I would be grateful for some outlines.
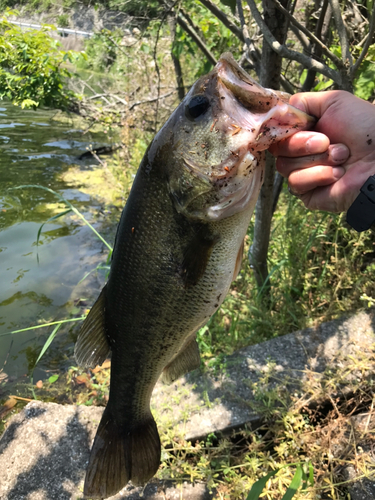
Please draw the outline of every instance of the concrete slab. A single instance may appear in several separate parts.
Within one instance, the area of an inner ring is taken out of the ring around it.
[[[68,405],[63,406],[59,404],[36,401],[28,404],[22,412],[12,418],[0,442],[0,500],[75,500],[82,499],[83,481],[89,458],[90,449],[102,412],[102,408]],[[177,485],[171,481],[161,481],[153,480],[147,484],[145,488],[136,487],[129,485],[118,494],[112,497],[111,500],[127,499],[132,500],[144,499],[155,500],[178,500],[182,497],[186,500],[210,500],[213,496],[204,484],[195,484],[185,483]]]
[[[286,390],[301,393],[309,369],[322,373],[327,367],[333,366],[339,354],[341,364],[352,362],[350,356],[359,358],[364,351],[373,349],[375,324],[374,312],[362,312],[348,319],[335,321],[243,349],[228,357],[217,374],[194,372],[171,386],[165,386],[158,382],[153,395],[152,404],[159,426],[174,427],[176,433],[183,433],[187,439],[194,441],[212,432],[227,432],[234,428],[249,424],[255,426],[260,422],[260,416],[250,407],[255,398],[253,385],[266,377],[270,388],[275,384],[275,376],[268,377],[272,360],[272,371],[283,384]],[[91,444],[103,409],[98,407],[62,406],[50,403],[33,402],[9,421],[9,425],[0,442],[0,500],[62,500],[82,498],[82,484]],[[113,498],[142,498],[146,499],[173,498],[207,499],[212,497],[204,485],[182,485],[183,491],[168,483],[151,482],[144,491],[127,488]]]
[[[251,407],[255,399],[253,384],[270,374],[268,383],[269,388],[284,381],[285,390],[302,394],[304,384],[309,375],[308,370],[321,373],[334,364],[334,360],[339,356],[341,365],[352,362],[350,356],[361,355],[366,349],[372,350],[375,340],[375,311],[370,311],[361,313],[349,318],[328,322],[316,327],[299,331],[242,349],[227,357],[217,374],[193,372],[180,379],[171,387],[158,383],[154,390],[151,406],[158,417],[160,423],[170,426],[178,426],[186,439],[194,441],[213,432],[227,432],[246,423],[256,427],[260,422],[260,417]]]

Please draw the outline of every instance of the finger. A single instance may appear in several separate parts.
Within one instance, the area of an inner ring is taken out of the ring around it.
[[[335,104],[336,100],[342,99],[342,91],[328,91],[324,92],[316,92],[298,93],[291,96],[289,103],[294,106],[313,116],[320,118],[326,111],[331,105]]]
[[[298,195],[302,195],[319,187],[326,186],[334,183],[341,179],[345,173],[345,169],[342,167],[316,166],[308,169],[297,170],[291,173],[288,179],[288,184],[293,194]]]
[[[335,183],[330,185],[316,188],[300,196],[299,197],[307,208],[311,210],[321,210],[331,212],[333,213],[347,211],[357,196],[359,191],[349,192],[344,197]]]
[[[315,166],[337,166],[346,162],[350,155],[349,149],[343,144],[331,145],[324,153],[314,155],[298,157],[299,158],[292,158],[281,156],[277,159],[276,165],[278,170],[284,177],[288,177],[294,170],[309,169]]]
[[[322,153],[327,150],[330,144],[328,137],[320,133],[308,131],[302,131],[295,134],[289,138],[278,142],[272,145],[269,149],[272,154],[277,157],[281,156],[292,157],[304,156]]]

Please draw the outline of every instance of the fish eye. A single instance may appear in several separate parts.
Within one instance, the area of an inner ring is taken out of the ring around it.
[[[192,97],[185,107],[185,113],[187,118],[193,120],[204,114],[207,110],[210,104],[208,98],[203,95],[197,95]]]

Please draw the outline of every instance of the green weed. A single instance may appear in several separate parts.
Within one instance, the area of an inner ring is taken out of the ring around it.
[[[67,28],[69,25],[69,15],[67,14],[62,14],[57,17],[57,25],[58,27]]]

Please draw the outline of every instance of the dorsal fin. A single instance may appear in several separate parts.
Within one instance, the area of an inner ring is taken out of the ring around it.
[[[97,300],[91,309],[82,326],[75,346],[75,357],[79,366],[92,367],[102,364],[108,356],[110,351],[110,347],[107,335],[105,329],[105,296],[106,286],[104,286]]]

